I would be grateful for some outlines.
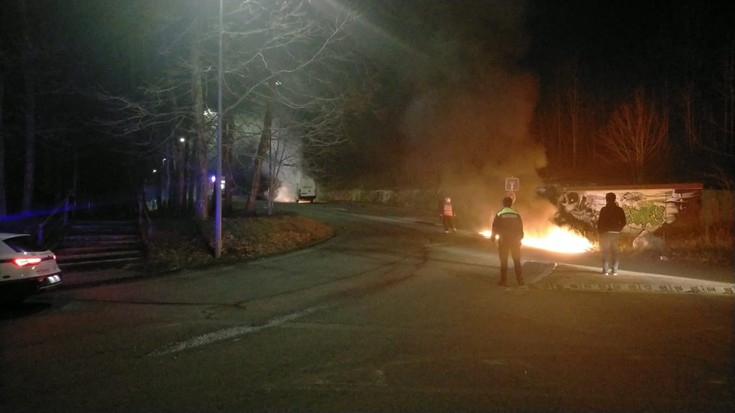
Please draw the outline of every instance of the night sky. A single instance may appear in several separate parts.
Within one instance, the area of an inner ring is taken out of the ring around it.
[[[368,40],[367,50],[379,59],[389,60],[399,81],[390,87],[399,92],[391,96],[400,119],[399,129],[408,144],[433,142],[451,155],[444,175],[455,173],[464,179],[484,172],[471,167],[473,153],[497,158],[490,167],[502,175],[502,163],[510,164],[511,169],[520,168],[505,151],[531,132],[527,130],[537,115],[550,107],[558,97],[559,71],[574,70],[584,109],[592,109],[609,114],[615,107],[632,96],[634,89],[643,88],[651,97],[671,102],[671,167],[652,180],[701,180],[705,166],[698,163],[713,161],[700,153],[690,156],[681,147],[683,128],[678,97],[689,86],[701,100],[709,105],[728,89],[722,81],[728,54],[732,55],[735,42],[733,6],[692,1],[631,1],[609,2],[585,1],[514,1],[399,2],[384,1],[364,14],[367,27],[361,37]],[[419,170],[417,163],[442,161],[435,150],[424,153],[420,151],[407,154],[407,170]],[[534,145],[522,141],[524,166],[535,170],[543,161],[536,154]],[[604,113],[595,115],[582,138],[589,140],[606,121]],[[452,154],[456,142],[473,150]],[[591,166],[599,169],[601,160],[590,157]],[[702,116],[706,117],[719,108],[706,108]],[[606,175],[616,173],[614,164]],[[565,168],[557,163],[550,168]]]
[[[531,1],[528,7],[528,27],[533,39],[525,59],[535,71],[545,75],[544,66],[559,60],[578,59],[592,81],[601,82],[607,78],[623,87],[640,84],[651,84],[659,78],[664,70],[677,73],[681,76],[696,75],[696,70],[708,70],[723,53],[723,48],[732,47],[734,32],[732,23],[735,16],[735,9],[730,5],[693,1],[621,1],[609,2],[587,1],[567,1],[559,2]]]

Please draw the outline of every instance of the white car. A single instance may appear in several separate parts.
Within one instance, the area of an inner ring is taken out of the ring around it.
[[[17,303],[22,301],[39,290],[58,285],[62,282],[61,271],[57,264],[56,257],[52,252],[39,247],[29,234],[5,233],[0,232],[0,302],[11,303]]]

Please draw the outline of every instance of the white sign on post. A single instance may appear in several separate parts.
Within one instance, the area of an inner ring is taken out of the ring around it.
[[[505,178],[505,190],[508,192],[515,192],[519,190],[520,182],[519,183],[519,178],[511,177],[507,177],[509,178]]]

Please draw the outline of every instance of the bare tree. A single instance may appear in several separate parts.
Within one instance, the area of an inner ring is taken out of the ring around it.
[[[602,135],[602,144],[610,160],[617,161],[630,168],[632,175],[636,182],[643,182],[650,163],[662,158],[663,153],[667,150],[669,125],[668,114],[665,110],[658,109],[653,103],[647,100],[642,89],[636,89],[632,101],[621,103],[612,114]]]
[[[262,167],[270,151],[270,147],[273,131],[272,132],[273,116],[273,96],[275,93],[275,79],[269,79],[269,89],[272,93],[266,100],[264,117],[263,122],[263,126],[257,152],[255,155],[252,182],[245,213],[252,215],[255,213],[255,204],[260,188],[260,181],[262,173]]]
[[[271,139],[268,167],[269,172],[268,183],[267,214],[272,216],[273,210],[273,205],[278,195],[279,186],[281,182],[279,177],[284,168],[291,169],[297,166],[294,157],[294,149],[287,139],[287,128],[279,128],[279,131]]]
[[[223,213],[230,215],[233,211],[233,194],[234,185],[231,184],[234,182],[234,172],[233,168],[234,164],[235,138],[235,125],[233,113],[229,113],[228,115],[223,117],[223,156],[222,163],[223,171],[226,181],[225,191],[223,195]]]
[[[710,101],[702,99],[702,90],[698,89],[695,84],[689,83],[680,89],[680,100],[687,150],[709,161],[702,172],[703,176],[719,187],[730,188],[735,184],[731,169],[731,165],[735,159],[735,44],[723,57],[720,75],[713,87],[717,98]]]
[[[568,66],[568,84],[565,93],[568,104],[569,126],[569,138],[571,141],[572,160],[571,164],[574,169],[579,165],[578,159],[580,158],[580,144],[581,104],[581,94],[579,84],[578,65],[575,60],[574,64]]]
[[[3,216],[7,214],[6,190],[5,157],[5,131],[3,105],[4,99],[4,81],[2,61],[0,59],[0,216]]]
[[[223,166],[227,181],[225,201],[231,203],[232,189],[239,186],[249,194],[246,212],[254,214],[255,200],[261,189],[265,167],[274,161],[270,147],[273,137],[282,134],[275,125],[288,124],[290,138],[297,135],[304,145],[323,150],[346,142],[342,124],[348,106],[356,107],[359,101],[350,83],[358,72],[350,67],[354,60],[352,47],[342,44],[347,38],[346,26],[355,15],[342,9],[327,11],[307,1],[246,0],[225,2],[223,42],[223,99],[225,106],[221,117],[211,111],[216,95],[214,70],[218,55],[218,26],[214,8],[208,3],[195,2],[191,8],[148,19],[161,22],[150,35],[159,37],[162,65],[137,96],[117,96],[103,92],[97,98],[108,107],[109,117],[97,123],[111,136],[140,144],[139,153],[149,153],[152,159],[174,159],[167,166],[167,173],[178,180],[175,190],[170,186],[169,202],[177,209],[190,198],[190,187],[196,186],[196,216],[207,219],[208,182],[207,171],[214,158],[216,120],[223,119]],[[249,171],[250,180],[235,168]],[[237,151],[250,150],[246,157]],[[184,137],[186,148],[177,141]]]
[[[227,68],[228,90],[232,90],[225,112],[242,110],[242,104],[258,104],[263,115],[258,148],[253,158],[254,164],[246,212],[253,215],[255,208],[255,201],[259,192],[263,167],[269,156],[275,117],[284,110],[299,112],[300,116],[293,117],[303,123],[300,128],[305,145],[338,145],[345,138],[335,131],[333,121],[342,117],[342,113],[333,106],[344,102],[344,88],[335,87],[335,77],[329,78],[349,60],[350,49],[335,47],[347,37],[346,26],[354,17],[353,13],[340,11],[334,16],[323,17],[309,1],[286,1],[250,0],[241,3],[238,7],[228,13],[227,34]]]
[[[197,182],[196,215],[203,220],[208,218],[208,209],[209,183],[207,174],[208,170],[208,145],[204,117],[205,109],[204,98],[200,40],[197,36],[197,31],[195,30],[191,39],[190,56],[191,84],[192,90],[191,95],[193,99],[191,117],[194,125],[195,153],[198,168],[197,173]],[[196,21],[198,17],[194,17]]]
[[[36,88],[34,68],[32,61],[32,54],[34,50],[34,46],[31,40],[30,32],[25,0],[20,0],[19,5],[23,31],[22,35],[27,48],[22,58],[23,76],[25,90],[24,99],[25,141],[25,166],[22,205],[22,211],[29,211],[32,207],[35,182],[36,127]]]

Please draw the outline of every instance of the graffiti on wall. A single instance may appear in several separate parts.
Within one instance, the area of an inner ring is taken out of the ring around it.
[[[605,196],[609,191],[616,194],[617,202],[625,212],[628,224],[624,230],[633,233],[639,233],[643,231],[654,232],[666,225],[697,225],[701,208],[702,186],[698,184],[673,184],[671,185],[635,187],[590,187],[564,188],[559,192],[558,203],[558,221],[572,226],[588,234],[595,231],[600,209],[606,204]]]

